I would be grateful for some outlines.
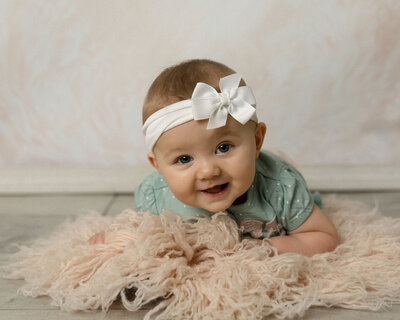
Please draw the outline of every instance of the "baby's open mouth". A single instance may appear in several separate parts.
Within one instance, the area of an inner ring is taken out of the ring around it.
[[[225,190],[228,185],[228,183],[224,183],[226,184],[217,185],[207,189],[202,190],[202,191],[207,193],[216,194],[223,191],[224,190]]]

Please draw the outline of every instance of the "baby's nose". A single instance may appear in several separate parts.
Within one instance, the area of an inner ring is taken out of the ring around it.
[[[197,178],[200,179],[209,179],[213,177],[218,176],[221,172],[220,168],[219,167],[215,162],[211,161],[203,160],[199,165],[197,172]]]

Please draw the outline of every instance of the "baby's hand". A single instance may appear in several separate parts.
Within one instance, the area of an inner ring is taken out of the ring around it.
[[[88,242],[92,245],[97,244],[104,244],[105,240],[105,234],[104,232],[100,232],[91,237]]]

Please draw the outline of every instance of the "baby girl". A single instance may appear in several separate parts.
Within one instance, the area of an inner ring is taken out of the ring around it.
[[[279,253],[294,252],[309,256],[319,253],[334,250],[338,243],[338,237],[335,227],[320,208],[319,197],[315,199],[308,189],[302,175],[291,165],[273,153],[261,150],[266,132],[266,124],[258,121],[255,108],[256,102],[252,91],[235,71],[220,63],[209,60],[189,60],[166,69],[155,79],[148,92],[143,107],[143,130],[148,148],[148,159],[156,171],[147,177],[135,190],[135,205],[138,212],[149,211],[157,215],[166,209],[185,217],[207,215],[222,211],[227,212],[240,226],[244,235],[257,242],[268,241]],[[104,242],[104,232],[90,238],[92,244]]]

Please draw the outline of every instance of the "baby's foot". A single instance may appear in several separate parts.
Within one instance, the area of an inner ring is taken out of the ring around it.
[[[105,233],[103,232],[101,232],[96,234],[89,239],[89,244],[93,245],[96,244],[104,244],[105,240]]]

